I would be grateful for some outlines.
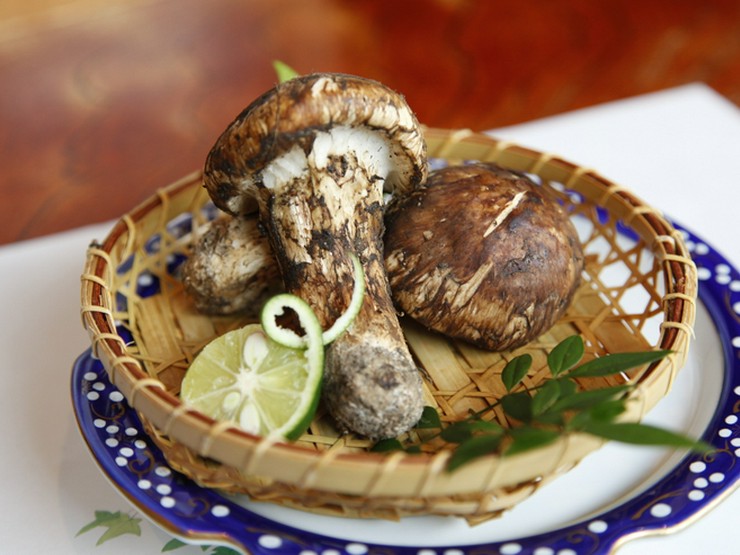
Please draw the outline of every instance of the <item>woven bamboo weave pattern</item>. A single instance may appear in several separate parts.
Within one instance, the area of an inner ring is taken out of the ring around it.
[[[251,321],[254,317],[209,317],[198,313],[183,290],[177,271],[202,225],[216,215],[196,173],[166,188],[122,218],[103,243],[90,246],[82,280],[82,316],[94,350],[129,403],[139,411],[154,441],[161,447],[171,464],[204,485],[248,493],[252,497],[333,514],[395,518],[409,514],[458,514],[474,522],[500,514],[573,465],[601,444],[595,438],[573,435],[538,450],[510,457],[489,455],[450,475],[444,468],[450,453],[441,444],[427,443],[422,455],[368,453],[369,443],[361,437],[340,434],[320,410],[309,431],[294,445],[248,435],[229,423],[216,423],[179,403],[177,396],[183,374],[200,349],[214,337]],[[629,382],[638,383],[629,405],[629,417],[640,418],[667,393],[686,357],[694,321],[697,274],[679,234],[661,214],[594,171],[548,155],[472,132],[427,129],[426,136],[432,164],[457,164],[472,160],[491,161],[527,173],[555,195],[570,214],[580,234],[587,258],[584,280],[567,314],[546,334],[514,352],[491,353],[430,333],[409,320],[401,322],[413,355],[425,372],[425,403],[437,407],[443,422],[452,422],[495,402],[505,393],[499,376],[508,359],[527,351],[535,360],[523,386],[534,389],[548,377],[546,355],[561,339],[580,333],[586,345],[586,360],[608,353],[663,348],[675,353],[655,364],[618,377],[581,379],[584,390]],[[491,414],[504,426],[509,424],[498,407]]]

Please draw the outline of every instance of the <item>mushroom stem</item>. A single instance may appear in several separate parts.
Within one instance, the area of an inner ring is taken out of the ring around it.
[[[257,204],[261,223],[272,245],[287,291],[303,298],[312,306],[326,330],[350,303],[353,279],[352,252],[359,257],[365,274],[366,292],[362,308],[350,327],[328,347],[324,383],[324,403],[341,427],[372,438],[392,437],[410,429],[419,419],[423,408],[421,378],[406,345],[393,305],[383,262],[384,195],[387,190],[401,195],[413,189],[426,175],[425,147],[418,122],[402,98],[379,83],[352,76],[320,74],[289,80],[248,107],[220,138],[209,155],[203,179],[215,203],[231,213],[244,214]]]
[[[317,159],[315,149],[326,145],[316,145],[306,160],[307,173],[301,176],[291,175],[284,181],[272,184],[274,196],[262,218],[273,245],[287,290],[305,299],[322,300],[318,314],[323,327],[328,328],[350,303],[353,276],[350,253],[356,253],[363,266],[367,289],[360,312],[349,328],[328,347],[324,381],[324,402],[340,426],[370,437],[389,437],[402,432],[415,424],[419,417],[421,380],[407,347],[393,305],[383,263],[383,187],[376,167],[369,165],[351,149],[347,154],[333,155],[334,160],[330,168]],[[344,139],[333,142],[334,150],[347,146]]]

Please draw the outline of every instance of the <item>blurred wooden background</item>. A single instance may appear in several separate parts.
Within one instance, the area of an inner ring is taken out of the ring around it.
[[[0,14],[0,245],[119,216],[166,184],[201,166],[210,147],[223,128],[255,97],[275,83],[271,60],[281,59],[299,71],[343,71],[378,79],[404,94],[422,122],[432,126],[489,129],[690,82],[703,81],[740,106],[740,3],[736,0],[677,1],[673,0],[560,0],[544,1],[402,0],[2,0]]]

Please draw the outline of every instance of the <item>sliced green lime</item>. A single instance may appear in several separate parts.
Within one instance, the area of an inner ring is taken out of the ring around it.
[[[323,343],[326,345],[332,342],[347,329],[357,316],[362,306],[365,292],[365,283],[364,272],[359,258],[352,253],[350,256],[353,264],[353,293],[349,304],[346,310],[336,319],[334,323],[323,335]]]
[[[286,347],[297,349],[305,349],[310,347],[313,342],[323,346],[323,333],[320,322],[310,306],[302,299],[295,295],[285,293],[274,296],[267,300],[261,312],[260,321],[266,335],[276,342]],[[298,322],[304,331],[304,335],[300,336],[292,330],[281,326],[276,319],[284,313],[286,308],[292,310],[298,318]]]
[[[258,324],[252,324],[218,337],[206,346],[192,363],[182,382],[181,400],[216,420],[232,421],[247,432],[265,436],[270,435],[291,440],[298,439],[311,422],[318,404],[323,367],[323,347],[296,349],[284,346],[270,339]]]
[[[265,303],[261,313],[261,323],[267,335],[275,341],[285,346],[295,348],[306,348],[309,343],[309,339],[318,327],[318,331],[322,336],[323,345],[328,345],[343,333],[351,324],[359,313],[363,303],[365,291],[365,277],[361,263],[355,254],[350,255],[353,266],[353,292],[348,306],[329,329],[322,333],[319,322],[310,306],[302,298],[287,293],[274,296]],[[285,307],[293,310],[305,332],[305,336],[300,336],[290,329],[282,327],[276,322],[276,318],[283,314]]]
[[[349,306],[328,331],[323,333],[319,320],[309,305],[303,299],[291,294],[276,295],[267,301],[261,313],[261,324],[252,324],[225,334],[211,341],[193,361],[184,377],[181,388],[181,400],[215,420],[233,422],[246,431],[258,435],[270,435],[292,440],[298,439],[311,423],[319,401],[324,361],[324,345],[332,341],[348,328],[361,309],[365,290],[364,273],[358,258],[353,255],[354,287]],[[305,335],[299,335],[290,329],[280,326],[276,319],[287,310],[293,310]]]

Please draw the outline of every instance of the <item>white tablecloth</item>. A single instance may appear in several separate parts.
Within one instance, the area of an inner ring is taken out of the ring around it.
[[[105,480],[90,456],[76,426],[70,400],[70,369],[74,358],[88,346],[79,318],[79,276],[89,241],[103,238],[110,225],[105,223],[0,248],[0,313],[3,317],[0,338],[0,415],[5,437],[0,466],[0,552],[17,554],[30,553],[159,553],[170,537],[145,521],[140,522],[141,536],[124,535],[95,547],[103,528],[76,536],[78,531],[95,518],[95,511],[120,511],[135,518],[141,517]],[[740,261],[737,220],[740,203],[740,110],[704,85],[695,84],[494,131],[495,136],[563,156],[576,163],[597,169],[600,173],[626,187],[702,237],[736,266]],[[664,537],[635,539],[618,550],[620,555],[663,553],[692,555],[699,552],[726,555],[740,553],[740,492],[735,492],[719,506],[683,531]],[[175,553],[203,553],[198,547],[186,547]]]

